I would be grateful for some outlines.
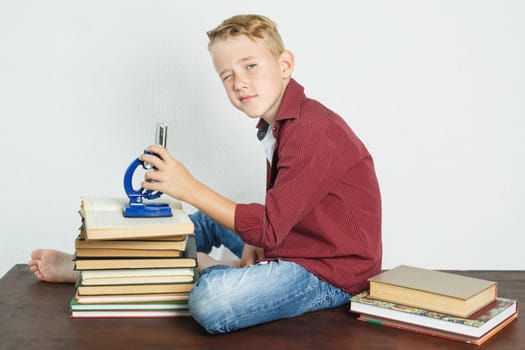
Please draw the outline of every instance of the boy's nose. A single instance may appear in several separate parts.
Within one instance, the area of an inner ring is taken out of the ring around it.
[[[234,78],[233,85],[235,91],[239,91],[245,88],[246,88],[246,80],[241,76],[239,75]]]

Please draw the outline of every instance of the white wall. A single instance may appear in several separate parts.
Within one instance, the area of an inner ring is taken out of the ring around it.
[[[525,269],[524,239],[525,180],[525,20],[525,3],[520,1],[285,1],[250,2],[242,1],[0,1],[0,117],[2,161],[0,180],[0,277],[14,264],[26,262],[33,247],[50,247],[71,251],[80,221],[77,212],[80,196],[123,196],[121,181],[126,167],[152,140],[154,122],[167,121],[170,125],[168,148],[192,170],[195,176],[235,201],[262,201],[264,194],[264,156],[254,135],[254,122],[230,107],[207,54],[205,32],[225,18],[238,13],[262,13],[278,21],[286,46],[296,54],[296,79],[306,87],[307,94],[322,101],[345,118],[374,154],[383,197],[384,268],[403,263],[432,268],[485,269]]]

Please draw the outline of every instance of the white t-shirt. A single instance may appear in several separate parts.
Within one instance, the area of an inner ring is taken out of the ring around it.
[[[266,131],[266,133],[263,139],[261,139],[261,143],[262,145],[267,158],[270,164],[271,165],[276,141],[273,135],[273,129],[272,125],[269,125]]]

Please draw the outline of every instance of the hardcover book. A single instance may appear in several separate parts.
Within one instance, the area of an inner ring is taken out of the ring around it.
[[[185,250],[188,236],[186,233],[182,235],[172,236],[167,236],[169,239],[159,239],[159,237],[154,237],[157,239],[137,239],[115,240],[85,240],[79,235],[75,241],[75,249],[127,249],[131,250],[133,249],[142,250],[146,249],[151,250],[177,250],[181,251]]]
[[[192,268],[197,266],[195,237],[189,236],[185,250],[180,257],[168,258],[119,258],[115,257],[111,258],[107,257],[93,258],[87,258],[76,255],[74,256],[75,264],[75,269],[81,271],[85,270],[126,269],[141,269],[164,268]]]
[[[456,274],[402,265],[380,274],[369,279],[370,285],[370,294],[372,298],[426,309],[462,317],[466,317],[481,309],[495,300],[497,295],[497,286],[496,282],[469,277]]]
[[[113,258],[119,257],[124,258],[132,258],[141,257],[145,258],[164,257],[181,257],[181,251],[177,250],[170,250],[166,249],[162,250],[144,249],[120,249],[92,248],[77,248],[75,251],[77,257],[90,258],[98,257]]]
[[[392,320],[375,316],[361,315],[358,320],[388,327],[437,337],[462,342],[475,345],[481,345],[498,333],[504,328],[518,318],[518,310],[515,313],[498,325],[480,337],[474,337],[441,330],[436,329],[399,321]]]
[[[187,282],[193,282],[198,274],[197,267],[193,268],[137,269],[105,270],[87,270],[81,271],[80,278],[80,285],[104,285],[139,284],[177,283]]]
[[[186,317],[190,317],[191,315],[190,311],[186,309],[187,310],[71,310],[71,318],[165,318]]]
[[[187,301],[189,296],[189,292],[179,293],[168,293],[164,294],[160,293],[152,294],[132,294],[110,295],[94,295],[82,296],[77,293],[75,295],[77,302],[81,304],[86,304],[117,303],[140,303],[158,301],[156,302],[179,301]]]
[[[75,265],[75,270],[118,269],[126,269],[149,268],[164,268],[187,267],[196,267],[196,260],[192,258],[148,258],[126,259],[115,258],[87,259],[81,259],[76,256]]]
[[[163,283],[161,284],[155,284],[111,285],[92,286],[78,285],[77,290],[78,294],[82,296],[87,295],[106,295],[129,294],[153,294],[157,293],[161,294],[172,293],[181,293],[190,292],[193,287],[194,283]]]
[[[181,310],[188,309],[188,305],[187,300],[169,301],[140,302],[116,303],[93,303],[85,304],[79,303],[75,297],[73,297],[70,302],[70,308],[74,311],[89,310],[93,311],[124,310]]]

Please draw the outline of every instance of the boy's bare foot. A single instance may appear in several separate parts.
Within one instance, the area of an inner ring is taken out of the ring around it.
[[[37,249],[32,252],[31,257],[28,263],[30,269],[39,280],[48,282],[73,283],[76,281],[79,272],[74,270],[74,265],[73,256],[70,254],[56,250],[50,249]]]
[[[31,257],[28,263],[30,269],[38,279],[42,281],[64,283],[75,283],[79,272],[74,270],[74,266],[73,255],[53,249],[37,249],[32,252]],[[197,253],[198,265],[200,271],[208,267],[216,265],[225,265],[235,267],[240,267],[239,260],[217,260],[204,253],[199,252]]]
[[[218,260],[211,257],[208,254],[200,252],[197,252],[198,269],[201,271],[208,267],[218,265],[225,265],[235,267],[240,267],[240,263],[239,260]]]

